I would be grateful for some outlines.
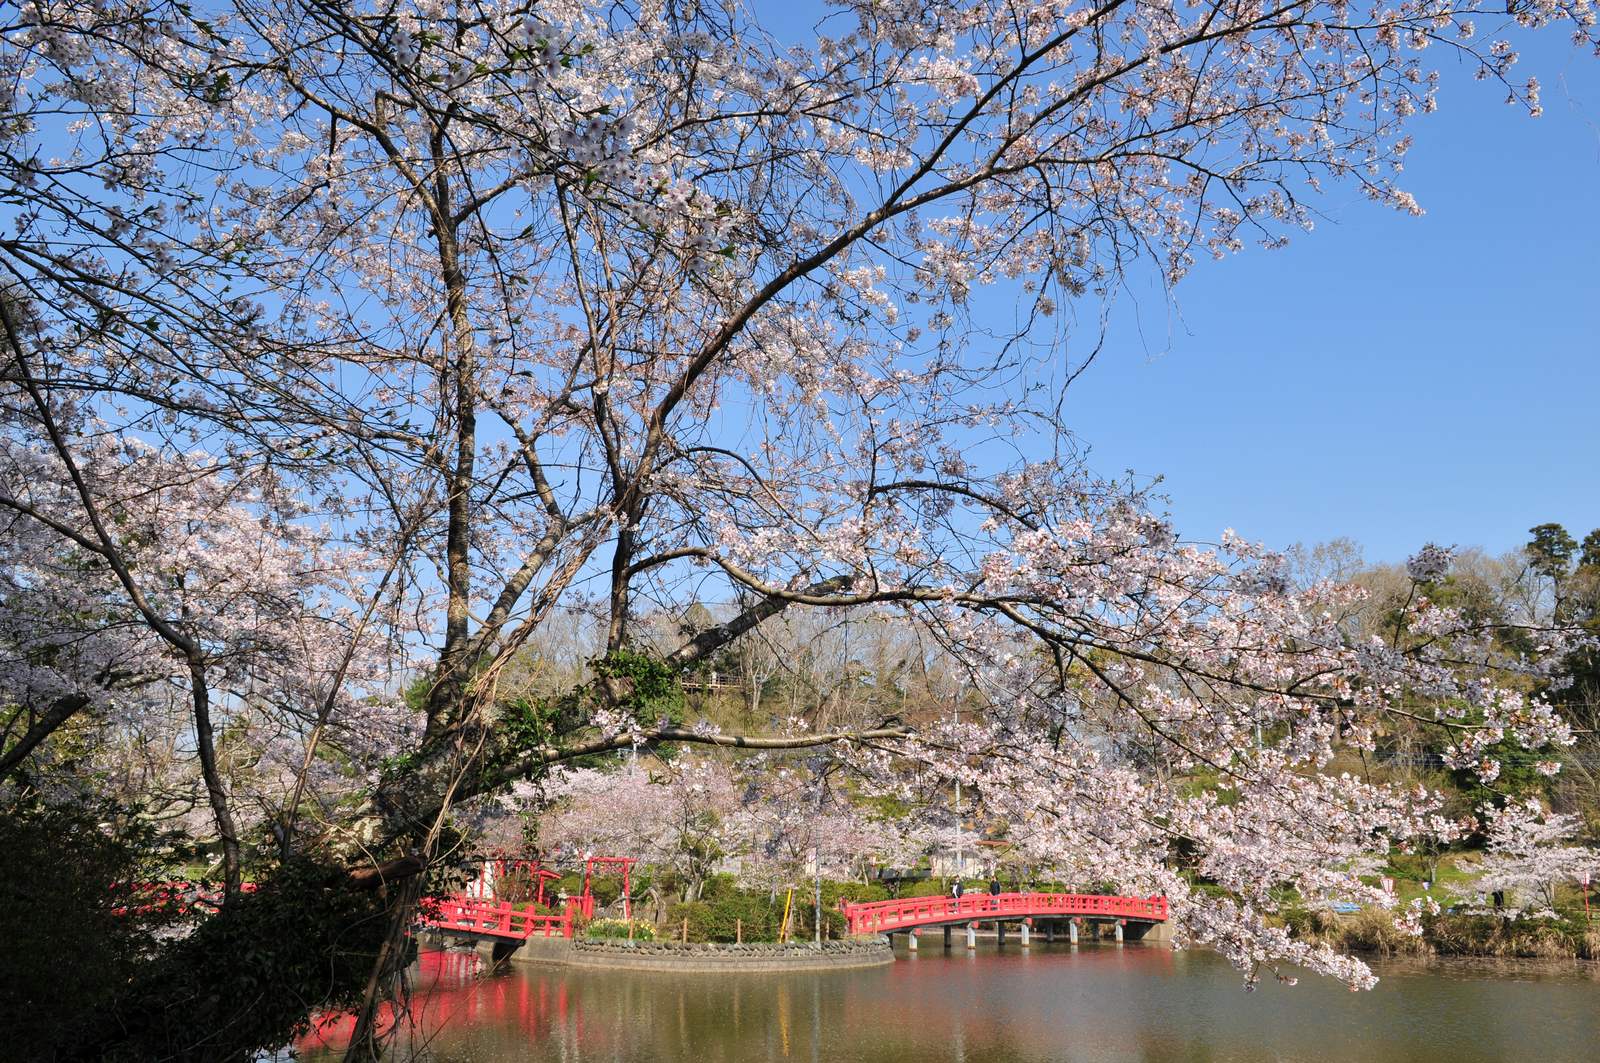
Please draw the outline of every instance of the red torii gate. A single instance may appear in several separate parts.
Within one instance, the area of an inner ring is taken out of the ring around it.
[[[631,920],[631,870],[635,857],[585,856],[582,894],[566,898],[560,914],[544,915],[517,909],[512,902],[492,899],[484,895],[512,870],[529,874],[536,886],[538,903],[545,904],[545,884],[562,877],[559,873],[543,868],[538,860],[498,858],[485,861],[467,893],[451,897],[427,899],[419,923],[432,929],[518,942],[533,937],[573,937],[578,920],[592,918],[594,910],[593,882],[597,868],[622,867],[624,916]]]
[[[560,873],[544,868],[539,859],[517,859],[500,856],[484,860],[478,873],[466,888],[460,898],[478,901],[490,900],[499,882],[514,872],[528,875],[535,892],[534,900],[542,906],[554,902],[546,897],[546,886],[562,877]],[[587,855],[584,859],[584,877],[580,895],[575,899],[584,918],[592,918],[594,909],[593,882],[598,869],[615,866],[620,867],[623,880],[622,898],[625,918],[631,919],[631,866],[638,861],[630,857]]]
[[[545,884],[562,877],[559,873],[543,868],[537,859],[496,858],[484,862],[466,894],[441,898],[427,898],[418,923],[431,929],[519,943],[532,937],[573,937],[579,921],[592,918],[594,910],[593,882],[597,868],[621,866],[623,878],[624,917],[631,919],[631,870],[635,857],[585,856],[582,895],[565,898],[561,913],[548,915],[517,909],[512,902],[488,898],[484,894],[510,872],[528,873],[536,887],[536,902],[545,904]],[[490,867],[495,871],[491,882]]]
[[[592,917],[594,904],[591,884],[596,866],[620,865],[622,869],[623,884],[622,899],[625,919],[631,921],[631,865],[636,862],[635,858],[604,856],[590,856],[585,859],[585,873],[582,894],[585,917]]]

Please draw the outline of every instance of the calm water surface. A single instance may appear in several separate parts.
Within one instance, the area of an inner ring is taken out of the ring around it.
[[[925,945],[921,954],[878,969],[807,974],[686,975],[587,971],[518,965],[500,974],[484,974],[471,952],[425,953],[417,1018],[400,1058],[497,1063],[816,1061],[903,1063],[1000,1063],[1004,1061],[1230,1061],[1451,1063],[1600,1061],[1600,973],[1594,966],[1455,962],[1381,964],[1379,988],[1358,995],[1317,977],[1244,993],[1238,973],[1212,954],[1148,945],[1053,946],[944,952]],[[313,1041],[300,1046],[303,1059],[328,1059]]]

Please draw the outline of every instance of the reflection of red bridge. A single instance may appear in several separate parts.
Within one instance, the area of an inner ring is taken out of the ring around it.
[[[876,1028],[887,1052],[903,1059],[949,1059],[962,1037],[973,1043],[1000,1047],[984,1058],[1065,1059],[1108,1055],[1162,1059],[1161,1046],[1182,1042],[1182,1016],[1151,1034],[1148,1024],[1130,1041],[1121,1023],[1039,1021],[1040,1007],[1067,994],[1081,1014],[1111,1014],[1130,1005],[1129,987],[1159,986],[1133,1002],[1148,1006],[1152,1000],[1183,1001],[1184,987],[1169,949],[1090,949],[1068,962],[1019,972],[1013,954],[979,953],[954,971],[948,963],[901,963],[889,979],[872,973],[870,993],[849,978],[818,993],[819,979],[724,977],[641,979],[521,964],[508,976],[484,978],[484,961],[471,953],[423,950],[408,1014],[402,1020],[390,1055],[400,1059],[468,1060],[492,1057],[498,1047],[504,1059],[723,1061],[747,1059],[793,1061],[827,1054],[843,1034]],[[301,1059],[338,1061],[355,1025],[352,1015],[325,1016],[295,1045]],[[380,1031],[392,1027],[393,1015],[385,1005],[379,1016]]]
[[[925,927],[986,922],[1023,922],[1024,942],[1032,920],[1070,920],[1075,941],[1078,921],[1115,922],[1120,941],[1124,924],[1134,928],[1137,937],[1151,926],[1168,920],[1167,898],[1157,895],[1147,898],[1086,894],[1038,893],[1004,893],[1000,894],[966,894],[960,897],[932,896],[842,905],[848,931],[854,934],[909,932]]]
[[[545,1043],[565,1028],[587,1036],[590,1029],[609,1032],[613,1027],[604,1021],[596,1023],[577,1013],[562,974],[546,977],[527,975],[511,978],[483,979],[481,959],[471,953],[425,950],[420,953],[416,990],[397,1036],[401,1058],[433,1058],[419,1051],[425,1045],[436,1051],[435,1039],[442,1035],[455,1040],[472,1034],[493,1039],[508,1030],[518,1030],[527,1043]],[[309,1031],[294,1044],[300,1054],[313,1059],[336,1058],[348,1045],[355,1027],[355,1015],[340,1012],[316,1016]],[[383,1037],[393,1030],[395,1019],[391,1004],[381,1004],[376,1026]]]

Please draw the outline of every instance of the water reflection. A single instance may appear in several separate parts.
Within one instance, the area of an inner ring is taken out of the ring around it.
[[[998,1063],[1002,1061],[1239,1061],[1458,1063],[1521,1060],[1575,1061],[1600,1059],[1600,991],[1593,968],[1536,964],[1391,964],[1377,991],[1357,995],[1315,978],[1244,994],[1237,974],[1211,954],[1147,946],[1053,946],[1033,949],[925,950],[888,967],[849,972],[725,975],[670,975],[521,966],[486,976],[471,953],[424,953],[417,1008],[402,1037],[402,1055],[444,1063],[522,1061],[681,1061],[689,1063],[868,1061],[874,1063]],[[333,1024],[299,1047],[302,1054],[315,1059],[348,1036],[348,1024]]]

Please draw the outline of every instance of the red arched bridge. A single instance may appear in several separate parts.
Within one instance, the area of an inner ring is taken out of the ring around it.
[[[486,900],[465,896],[446,898],[428,898],[424,900],[418,922],[423,926],[442,932],[520,942],[535,937],[573,937],[576,917],[592,915],[592,896],[569,899],[560,914],[548,914],[525,910],[508,901]]]
[[[1122,925],[1136,927],[1136,936],[1151,926],[1168,921],[1168,902],[1164,896],[1136,897],[1089,894],[1032,893],[970,894],[959,896],[931,896],[841,905],[849,933],[856,934],[908,932],[927,927],[984,922],[1023,922],[1026,927],[1035,919],[1080,921],[1115,922],[1120,940]]]
[[[631,873],[634,857],[585,856],[581,895],[572,897],[560,896],[560,912],[529,911],[493,896],[501,882],[510,877],[521,878],[522,889],[534,892],[533,900],[539,905],[554,908],[555,900],[547,897],[547,889],[562,876],[541,866],[538,860],[494,858],[485,861],[463,893],[448,897],[425,898],[418,919],[420,925],[442,932],[519,943],[535,937],[573,937],[577,924],[593,918],[596,904],[593,888],[596,875],[612,867],[620,869],[623,918],[632,919]]]
[[[522,889],[532,892],[535,904],[554,908],[556,899],[547,897],[547,891],[562,875],[542,867],[538,860],[495,857],[484,861],[464,892],[453,896],[424,898],[418,924],[440,932],[519,943],[535,937],[572,937],[579,922],[593,919],[596,902],[592,887],[597,874],[613,867],[620,869],[623,918],[632,919],[631,868],[636,861],[633,857],[585,856],[581,895],[572,897],[560,896],[560,912],[529,911],[494,896],[500,884],[508,878],[520,878]]]
[[[1053,893],[1004,893],[908,898],[866,903],[845,903],[841,906],[849,934],[861,934],[909,932],[923,928],[983,922],[1030,922],[1036,920],[1082,920],[1117,923],[1119,933],[1124,924],[1135,928],[1135,937],[1150,926],[1168,921],[1167,898]],[[519,942],[531,938],[572,937],[578,921],[593,916],[592,894],[569,899],[561,912],[548,914],[524,910],[512,903],[464,896],[428,899],[419,920],[422,925],[444,932]]]

